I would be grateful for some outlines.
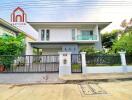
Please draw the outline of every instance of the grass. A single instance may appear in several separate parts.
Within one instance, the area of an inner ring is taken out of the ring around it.
[[[96,67],[101,67],[112,66],[112,67],[121,66],[121,64],[111,64],[113,65],[107,64],[87,64],[87,66]]]
[[[74,70],[77,70],[81,68],[81,65],[79,64],[72,64],[72,67],[70,67]]]

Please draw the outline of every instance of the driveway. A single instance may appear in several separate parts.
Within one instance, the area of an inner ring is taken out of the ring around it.
[[[0,84],[9,84],[7,83],[14,84],[33,84],[36,83],[34,84],[39,83],[61,83],[65,82],[59,79],[59,74],[57,73],[1,73],[0,76]]]
[[[117,81],[113,82],[103,82],[98,84],[99,88],[100,87],[107,93],[99,94],[90,94],[84,95],[83,96],[82,91],[80,87],[80,84],[57,84],[33,85],[0,85],[0,100],[132,100],[132,91],[131,93],[132,87],[132,81]],[[88,84],[87,82],[86,84]],[[84,92],[86,92],[85,90]]]

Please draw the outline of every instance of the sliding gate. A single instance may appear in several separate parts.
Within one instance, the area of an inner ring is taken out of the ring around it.
[[[9,72],[13,73],[14,72],[18,72],[23,73],[23,72],[27,73],[32,72],[59,72],[59,55],[26,55],[18,57],[13,56],[9,55],[10,56],[0,56],[0,72]],[[1,68],[3,67],[4,69]]]

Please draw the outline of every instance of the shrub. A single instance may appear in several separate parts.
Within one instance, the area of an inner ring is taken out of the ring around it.
[[[25,51],[25,39],[24,41],[25,37],[24,34],[21,33],[16,36],[17,37],[9,35],[5,34],[0,37],[0,56],[1,54],[0,59],[0,64],[5,65],[3,66],[7,68],[5,69],[9,69],[11,65],[12,64],[13,64],[15,58],[16,58],[20,55]]]
[[[86,47],[88,48],[83,48],[79,51],[84,52],[86,52],[86,55],[95,55],[106,54],[104,53],[106,52],[97,50],[93,47]]]

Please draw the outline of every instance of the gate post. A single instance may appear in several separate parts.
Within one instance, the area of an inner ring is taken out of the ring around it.
[[[87,73],[86,60],[86,52],[81,52],[80,55],[81,53],[82,61],[82,73],[85,74]]]
[[[127,67],[125,55],[126,52],[119,52],[121,59],[121,63],[123,68],[123,72],[127,72]]]
[[[59,76],[67,75],[71,75],[71,52],[59,52]]]

